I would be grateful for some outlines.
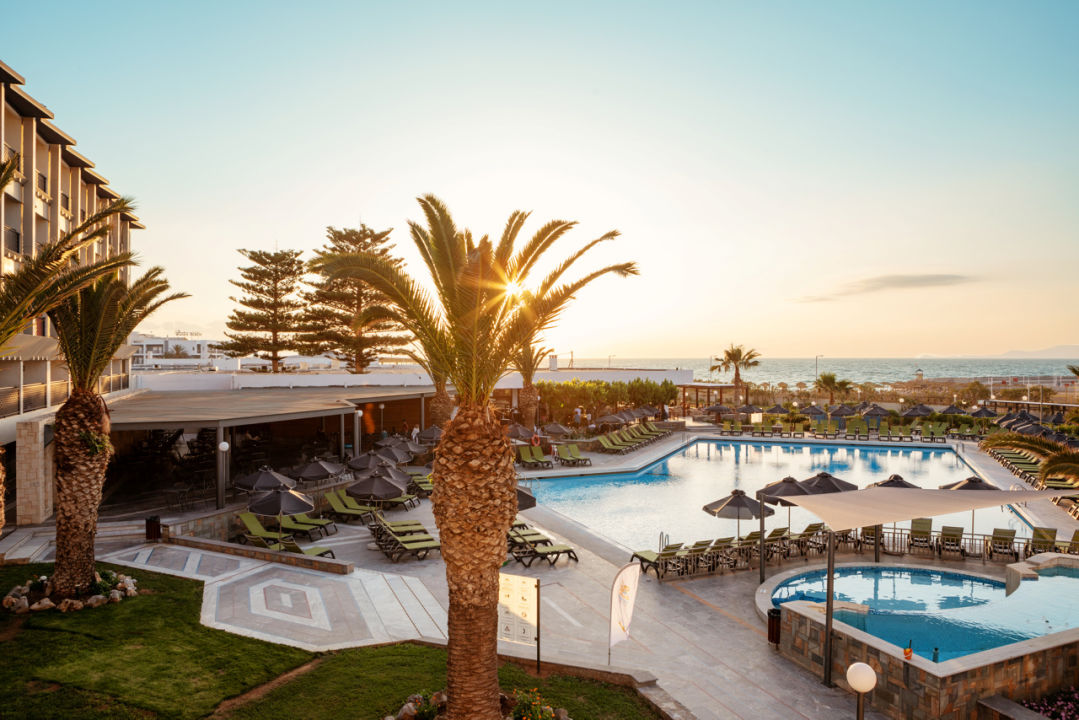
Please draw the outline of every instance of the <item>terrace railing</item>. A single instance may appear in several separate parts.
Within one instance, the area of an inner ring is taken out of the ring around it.
[[[45,383],[23,384],[23,412],[29,412],[42,409],[47,406],[47,387]]]

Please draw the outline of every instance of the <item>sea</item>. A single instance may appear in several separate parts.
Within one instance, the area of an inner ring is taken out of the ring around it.
[[[763,357],[758,366],[742,373],[745,379],[754,383],[812,383],[818,372],[829,372],[856,383],[871,382],[884,384],[914,380],[920,370],[925,379],[943,378],[981,380],[1005,380],[1010,386],[1028,381],[1056,385],[1077,380],[1067,369],[1067,365],[1079,365],[1079,357],[1073,360],[1051,359],[953,358],[792,358],[773,358]],[[709,373],[709,367],[714,362],[709,358],[573,358],[573,368],[692,369],[696,380],[730,381],[731,373]],[[570,367],[571,358],[559,355],[558,364],[561,369]]]

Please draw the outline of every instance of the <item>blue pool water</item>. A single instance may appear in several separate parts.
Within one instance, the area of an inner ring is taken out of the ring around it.
[[[937,648],[939,662],[1079,626],[1079,605],[1072,600],[1079,591],[1079,571],[1071,568],[1054,568],[1041,571],[1038,580],[1027,580],[1010,596],[1006,596],[1004,583],[955,572],[883,566],[841,567],[836,572],[835,599],[869,606],[869,613],[836,609],[835,618],[898,646],[912,645],[914,653],[931,660]],[[775,605],[794,600],[825,601],[825,571],[818,570],[799,575],[779,585],[771,596]]]
[[[660,532],[668,533],[673,543],[744,534],[758,527],[758,521],[718,519],[701,511],[704,505],[725,496],[737,487],[752,496],[760,487],[789,475],[801,480],[824,470],[863,488],[895,473],[928,490],[973,475],[973,470],[949,448],[915,448],[752,442],[725,440],[699,440],[636,473],[554,478],[534,481],[533,490],[539,502],[585,524],[593,530],[633,550],[657,548]],[[1020,536],[1029,536],[1029,529],[1018,516],[1002,508],[987,508],[975,512],[975,531],[988,534],[995,528],[1014,528]],[[781,507],[765,521],[768,529],[790,525],[796,532],[818,518],[797,507],[789,509]],[[934,517],[934,527],[957,525],[971,529],[970,512]]]

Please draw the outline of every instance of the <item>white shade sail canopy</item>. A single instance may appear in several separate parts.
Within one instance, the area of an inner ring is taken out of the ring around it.
[[[817,516],[830,528],[838,531],[883,524],[995,506],[1007,505],[1060,496],[1063,492],[1059,490],[1039,491],[959,490],[930,490],[903,488],[871,487],[856,491],[785,497],[786,501],[804,508]]]

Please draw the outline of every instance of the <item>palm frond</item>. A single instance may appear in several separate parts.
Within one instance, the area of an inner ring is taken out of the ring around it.
[[[1039,475],[1042,480],[1065,477],[1079,480],[1079,452],[1069,450],[1052,455],[1044,460],[1039,470]]]
[[[1010,448],[1016,450],[1029,452],[1044,458],[1066,451],[1067,447],[1060,443],[1045,438],[1030,436],[1012,432],[1005,432],[990,435],[981,441],[979,446],[984,449],[1003,448]]]

